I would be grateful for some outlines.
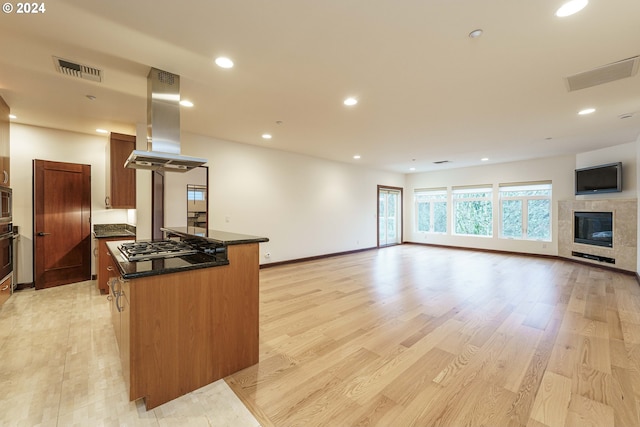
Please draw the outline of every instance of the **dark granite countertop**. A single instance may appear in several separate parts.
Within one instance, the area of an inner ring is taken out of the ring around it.
[[[116,261],[120,273],[124,279],[131,279],[157,275],[183,272],[184,271],[228,265],[229,261],[224,257],[201,253],[177,257],[144,261],[136,261],[128,262],[119,251],[118,246],[127,242],[133,242],[133,240],[126,241],[105,242],[109,251]]]
[[[136,234],[136,227],[128,224],[94,224],[93,229],[93,234],[95,238],[104,238],[127,237],[131,237],[135,238]]]
[[[226,246],[231,245],[253,243],[268,242],[269,238],[216,230],[206,229],[198,227],[166,227],[161,230],[183,237],[200,237]]]

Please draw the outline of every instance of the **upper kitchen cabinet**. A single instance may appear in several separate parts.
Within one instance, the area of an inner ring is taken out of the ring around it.
[[[105,204],[107,208],[128,209],[136,209],[136,169],[124,168],[124,163],[130,154],[135,148],[136,136],[115,133],[111,133],[109,144],[107,151],[107,162],[106,169],[107,171]]]
[[[0,96],[0,174],[0,185],[10,187],[10,119],[9,121],[10,108]]]

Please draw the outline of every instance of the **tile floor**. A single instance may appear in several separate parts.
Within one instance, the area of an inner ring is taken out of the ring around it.
[[[250,427],[259,426],[258,422],[235,395],[223,379],[158,407],[148,412],[141,401],[129,402],[121,370],[116,341],[110,321],[109,306],[105,296],[99,294],[93,280],[39,291],[25,290],[16,292],[0,309],[0,426],[209,426]]]

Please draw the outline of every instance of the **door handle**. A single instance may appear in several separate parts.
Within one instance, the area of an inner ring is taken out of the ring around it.
[[[36,234],[39,236],[44,236],[52,234],[50,233],[40,232]]]

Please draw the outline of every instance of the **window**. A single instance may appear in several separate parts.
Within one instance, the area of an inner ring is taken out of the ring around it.
[[[552,184],[546,183],[516,184],[501,184],[499,189],[501,220],[501,230],[500,237],[512,239],[551,241],[551,204]]]
[[[484,186],[482,187],[466,187],[454,188],[452,193],[453,199],[453,208],[454,234],[462,235],[493,236],[492,187]]]
[[[447,189],[433,189],[431,190],[416,190],[414,194],[416,225],[416,231],[434,233],[447,233]]]
[[[202,201],[206,200],[206,186],[200,186],[188,184],[187,187],[187,201]]]

